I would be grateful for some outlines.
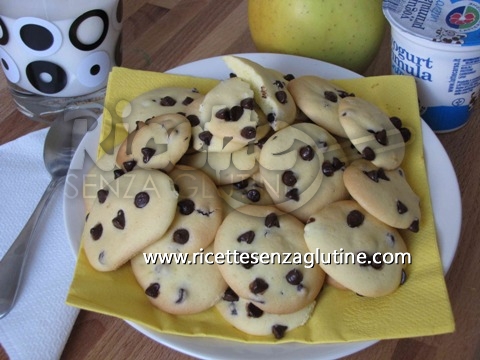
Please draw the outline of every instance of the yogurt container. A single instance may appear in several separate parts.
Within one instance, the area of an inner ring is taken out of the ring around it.
[[[416,80],[421,116],[434,132],[447,132],[455,130],[466,124],[480,91],[480,0],[383,0],[383,11],[391,26],[391,65],[393,74],[414,76]]]

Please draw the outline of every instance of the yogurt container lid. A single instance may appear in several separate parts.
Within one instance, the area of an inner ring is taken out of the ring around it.
[[[414,36],[437,43],[459,46],[475,46],[480,45],[480,0],[383,0],[383,11],[385,16],[392,26]]]

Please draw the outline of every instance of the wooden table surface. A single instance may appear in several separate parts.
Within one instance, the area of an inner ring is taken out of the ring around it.
[[[450,157],[457,175],[461,190],[463,213],[462,229],[458,250],[446,280],[456,323],[456,331],[451,334],[410,339],[382,341],[367,349],[346,358],[351,360],[370,359],[480,359],[480,237],[480,213],[477,208],[480,197],[480,111],[476,111],[463,129],[438,136]],[[123,66],[131,68],[161,71],[195,60],[224,54],[252,52],[256,51],[248,30],[246,0],[124,0],[123,57]],[[61,359],[159,359],[184,360],[193,358],[152,341],[121,320],[87,311],[81,311],[71,333]],[[4,75],[0,75],[0,145],[46,125],[25,119],[15,108],[7,89]],[[382,75],[390,73],[389,35],[386,34],[382,47],[376,58],[364,75]],[[9,358],[0,347],[0,360]]]

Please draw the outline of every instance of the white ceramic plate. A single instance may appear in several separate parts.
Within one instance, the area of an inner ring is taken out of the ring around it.
[[[308,359],[334,359],[352,354],[372,345],[378,341],[355,342],[336,344],[324,344],[312,345],[292,343],[274,345],[248,344],[231,341],[199,337],[186,337],[159,333],[134,323],[127,322],[133,327],[150,338],[180,352],[196,357],[208,359],[237,359],[256,358],[282,360],[295,358]],[[461,201],[458,183],[453,167],[445,150],[436,136],[424,122],[422,122],[425,156],[439,245],[444,272],[448,271],[454,257],[458,243],[461,225]],[[81,196],[82,186],[82,177],[91,167],[97,150],[100,126],[88,133],[74,156],[66,184],[64,197],[65,223],[73,250],[77,254],[84,221],[84,204]],[[360,75],[334,65],[310,59],[288,55],[266,54],[238,54],[256,62],[284,73],[291,73],[296,76],[307,75],[316,75],[333,79],[361,77]],[[220,56],[183,65],[169,71],[173,73],[221,79],[227,78],[230,72]]]

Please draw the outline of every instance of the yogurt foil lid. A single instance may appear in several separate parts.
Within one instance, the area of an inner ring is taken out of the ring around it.
[[[480,45],[480,0],[383,0],[383,11],[391,26],[410,34],[433,42],[461,46],[473,46]]]

